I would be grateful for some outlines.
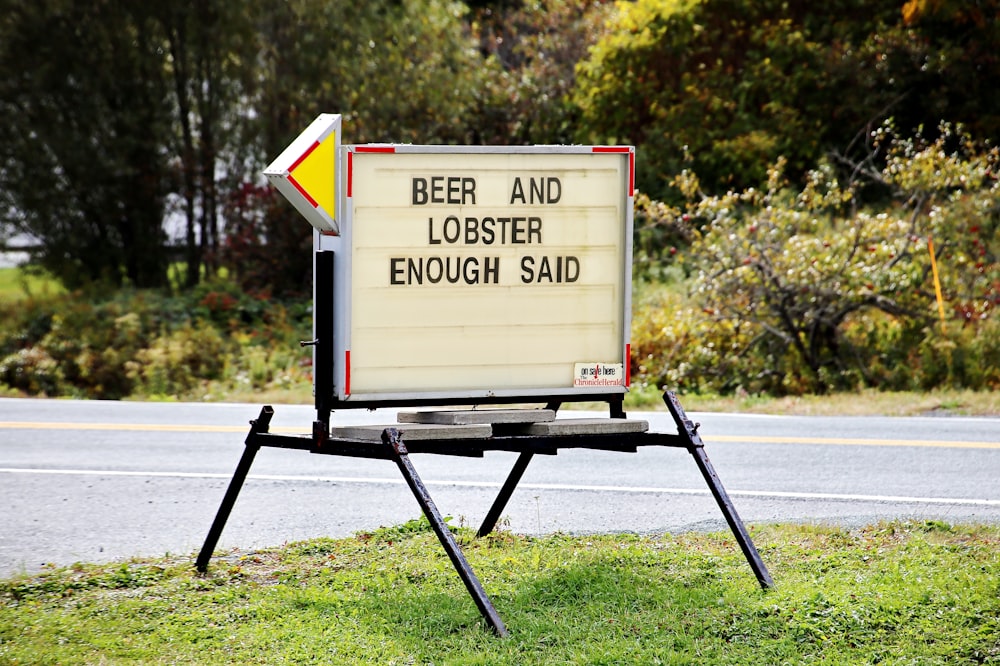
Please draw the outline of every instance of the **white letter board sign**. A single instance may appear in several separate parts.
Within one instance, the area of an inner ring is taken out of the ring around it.
[[[628,390],[634,151],[632,147],[555,146],[515,147],[358,145],[341,147],[339,163],[342,204],[339,236],[316,234],[317,249],[334,249],[334,378],[336,400],[373,402],[424,399],[477,398],[624,394]]]

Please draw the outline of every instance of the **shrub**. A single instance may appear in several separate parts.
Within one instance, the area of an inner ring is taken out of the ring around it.
[[[79,294],[23,301],[17,307],[0,304],[0,388],[26,393],[115,399],[137,394],[175,396],[189,394],[206,382],[229,382],[241,388],[247,383],[256,389],[302,382],[305,374],[301,361],[308,356],[296,343],[310,335],[309,303],[299,300],[286,304],[249,296],[233,284],[218,279],[179,297],[156,291],[119,290],[110,298],[89,300]]]
[[[58,363],[63,378],[67,385],[62,388],[61,393],[93,398],[115,399],[127,396],[133,391],[132,383],[125,370],[125,364],[149,340],[152,323],[148,309],[130,292],[122,292],[116,299],[102,303],[93,303],[77,299],[67,299],[52,318],[50,329],[38,343]]]
[[[11,388],[33,395],[59,396],[62,390],[63,377],[59,365],[44,349],[29,347],[13,353],[0,360],[0,382]]]
[[[125,366],[129,379],[135,382],[136,388],[144,394],[158,396],[177,396],[192,390],[200,381],[220,378],[226,364],[226,345],[223,336],[214,328],[204,323],[195,326],[187,325],[169,335],[157,338],[151,346],[138,351],[134,360],[126,361]]]
[[[822,166],[810,173],[806,186],[797,192],[782,179],[781,162],[771,170],[768,187],[710,197],[701,194],[696,176],[685,172],[675,179],[675,186],[689,198],[682,214],[698,225],[686,260],[693,267],[692,306],[679,310],[666,326],[639,307],[640,316],[650,317],[636,326],[637,375],[676,385],[728,390],[738,387],[781,394],[876,386],[887,388],[931,388],[939,386],[986,388],[995,385],[998,369],[995,310],[1000,284],[1000,152],[979,147],[958,129],[942,125],[935,140],[894,138],[889,128],[875,135],[875,146],[884,153],[886,168],[874,172],[868,164],[858,167],[893,196],[884,209],[858,208],[854,194],[857,184],[840,185],[833,170]],[[934,237],[945,312],[952,316],[937,332],[935,288],[928,241]],[[659,370],[649,355],[658,354],[664,359]]]

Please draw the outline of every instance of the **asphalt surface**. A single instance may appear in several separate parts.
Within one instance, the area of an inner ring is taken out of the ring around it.
[[[200,548],[240,456],[249,420],[257,416],[260,405],[114,402],[0,399],[0,577],[35,572],[47,565],[171,554],[194,556]],[[775,522],[820,523],[854,526],[894,519],[1000,523],[1000,418],[777,417],[753,415],[693,413],[710,458],[745,523]],[[649,448],[633,454],[574,450],[534,458],[504,513],[503,526],[518,533],[669,532],[728,529],[689,453],[679,449]],[[320,536],[341,537],[418,517],[420,509],[392,463],[264,448],[258,455],[218,547],[252,549]],[[455,523],[478,527],[517,455],[496,451],[479,460],[415,454],[412,460],[440,510]],[[315,414],[310,406],[276,406],[271,431],[307,431]],[[396,422],[393,410],[336,412],[335,424]],[[649,422],[653,431],[676,432],[668,413],[630,413]],[[559,417],[598,415],[564,412]]]

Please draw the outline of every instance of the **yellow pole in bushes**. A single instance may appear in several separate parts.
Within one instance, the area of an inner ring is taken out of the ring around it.
[[[943,326],[945,323],[945,313],[943,299],[933,242],[932,238],[928,237],[928,244],[936,297],[940,318]]]

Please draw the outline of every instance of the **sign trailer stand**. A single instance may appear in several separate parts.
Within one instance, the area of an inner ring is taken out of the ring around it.
[[[243,453],[196,561],[197,570],[204,573],[259,449],[264,446],[308,451],[312,453],[390,460],[396,464],[488,626],[499,636],[508,636],[508,631],[470,566],[410,460],[411,452],[483,458],[486,451],[506,451],[520,454],[478,532],[479,538],[491,533],[534,454],[557,455],[560,449],[580,448],[619,452],[636,452],[640,446],[684,447],[693,457],[762,589],[774,588],[774,583],[707,455],[696,424],[688,418],[674,393],[667,391],[663,397],[677,428],[676,434],[635,431],[627,425],[621,395],[587,396],[588,400],[608,401],[611,417],[592,429],[540,430],[548,434],[532,434],[532,423],[494,423],[474,432],[461,425],[441,426],[425,439],[413,428],[413,437],[407,441],[408,424],[373,427],[378,439],[372,439],[371,430],[342,436],[330,430],[330,417],[334,408],[370,407],[362,402],[341,403],[334,398],[332,369],[333,351],[333,321],[332,292],[333,274],[333,252],[316,252],[316,339],[306,343],[316,348],[315,379],[317,420],[313,422],[312,435],[282,435],[268,432],[274,409],[264,405],[258,418],[252,421]],[[518,410],[525,412],[556,411],[566,396],[555,396],[537,401],[547,403],[546,410]],[[463,401],[467,404],[487,402],[480,399]],[[490,414],[488,410],[460,414]],[[414,400],[400,404],[415,406]]]

